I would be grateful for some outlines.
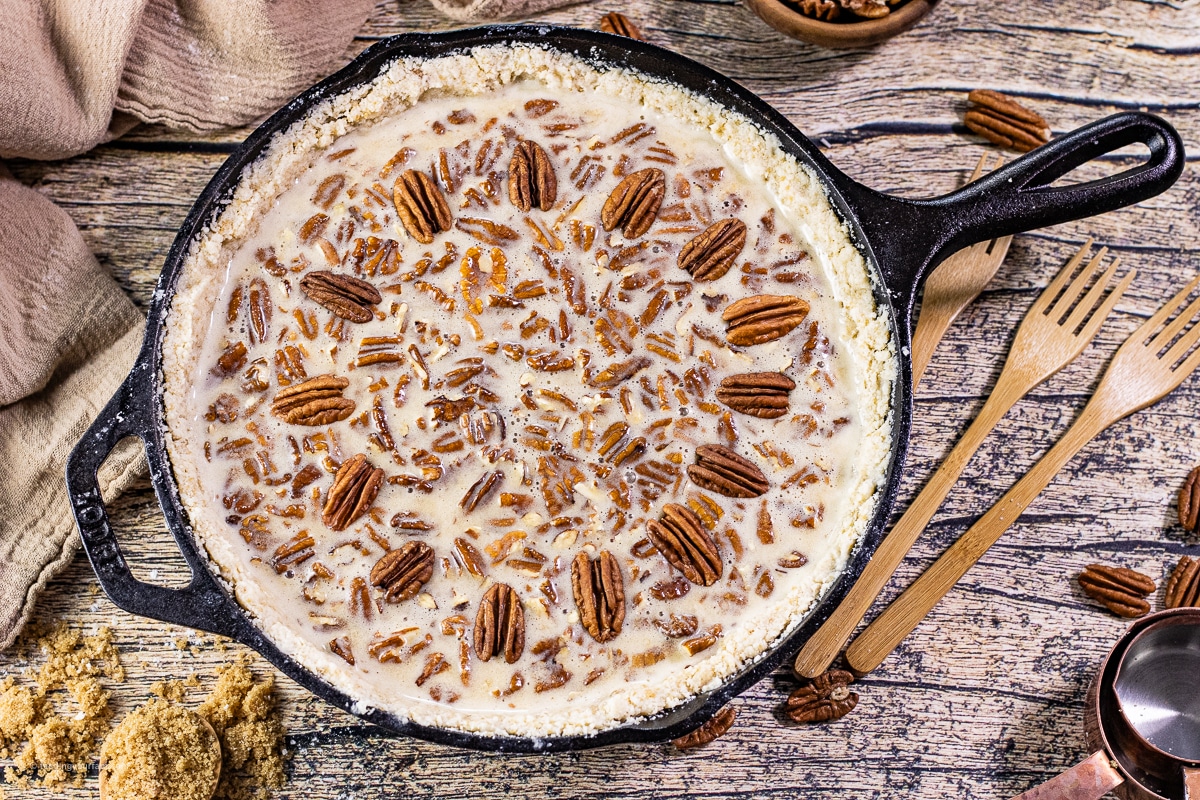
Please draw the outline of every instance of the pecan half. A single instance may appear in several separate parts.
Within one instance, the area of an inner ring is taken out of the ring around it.
[[[349,384],[349,380],[331,375],[321,375],[295,385],[281,389],[274,397],[271,408],[272,414],[288,423],[310,426],[319,426],[346,419],[355,410],[355,402],[342,396],[342,392]]]
[[[679,254],[677,261],[678,266],[691,274],[696,281],[714,281],[725,275],[732,266],[744,247],[747,235],[746,225],[739,219],[732,218],[716,222],[684,245]]]
[[[967,111],[964,122],[968,129],[994,143],[1023,152],[1031,150],[1050,140],[1049,126],[1041,116],[1021,105],[1009,96],[990,90],[974,90],[969,93],[967,101],[975,105]]]
[[[383,301],[380,293],[370,282],[346,275],[341,275],[328,271],[315,271],[307,274],[300,280],[300,288],[308,297],[341,318],[356,323],[363,323],[371,320],[375,317],[370,306]]]
[[[1190,471],[1178,496],[1178,516],[1180,524],[1188,531],[1195,531],[1200,521],[1200,465]]]
[[[841,10],[840,4],[835,0],[788,0],[789,4],[794,6],[804,15],[818,20],[831,21],[838,18]]]
[[[786,415],[789,410],[789,395],[796,385],[790,377],[778,372],[758,372],[730,376],[723,379],[716,391],[718,401],[730,408],[741,413],[760,418],[773,419]]]
[[[758,345],[781,338],[803,322],[809,310],[808,303],[795,296],[757,295],[733,302],[721,315],[727,324],[726,337],[730,344],[740,346]]]
[[[886,16],[891,12],[888,3],[896,0],[840,0],[842,6],[861,18],[874,19]]]
[[[646,168],[628,175],[619,183],[606,200],[601,211],[601,221],[605,231],[621,228],[625,239],[634,239],[644,234],[655,219],[665,194],[665,174],[657,168]]]
[[[853,674],[843,670],[833,669],[815,677],[806,685],[794,691],[786,701],[785,712],[791,720],[801,723],[817,723],[833,721],[843,717],[855,708],[859,698],[858,694],[849,689],[849,684],[854,681]]]
[[[1186,555],[1182,556],[1168,579],[1164,601],[1164,608],[1195,607],[1200,606],[1200,560],[1193,559]]]
[[[543,211],[549,211],[556,199],[557,181],[553,166],[545,150],[538,143],[528,140],[522,140],[517,144],[509,165],[508,191],[511,202],[523,212],[529,212],[534,206]]]
[[[260,278],[255,278],[250,282],[248,296],[248,306],[250,326],[250,337],[252,342],[262,343],[267,340],[273,307],[273,303],[266,283]]]
[[[521,602],[516,592],[507,584],[494,584],[483,596],[476,617],[473,635],[474,648],[477,656],[485,662],[502,654],[507,663],[513,664],[521,657],[524,647],[525,624]]]
[[[573,561],[571,574],[574,596],[583,626],[594,640],[601,643],[610,641],[620,634],[625,616],[625,603],[624,582],[617,559],[609,551],[601,551],[596,559],[590,559],[586,553],[580,552]]]
[[[415,596],[423,585],[432,577],[434,565],[434,551],[430,546],[422,542],[410,541],[398,549],[388,552],[375,564],[370,574],[370,582],[384,590],[386,602],[394,603],[409,599]]]
[[[336,473],[334,482],[327,495],[322,517],[323,522],[334,531],[342,531],[368,510],[375,498],[383,481],[384,474],[383,470],[372,466],[367,460],[365,454],[358,454],[343,462]]]
[[[601,31],[644,41],[645,37],[640,29],[625,16],[617,12],[610,12],[601,18],[599,25]]]
[[[452,216],[446,198],[434,182],[426,173],[409,169],[400,175],[393,186],[393,201],[401,221],[407,232],[422,244],[432,243],[434,234],[450,229]]]
[[[677,749],[686,749],[698,747],[708,744],[726,733],[732,726],[736,718],[736,710],[733,705],[726,705],[702,725],[690,733],[676,739],[672,743]]]
[[[1090,564],[1078,577],[1078,581],[1085,594],[1099,602],[1115,614],[1126,618],[1140,617],[1150,611],[1150,604],[1144,599],[1155,591],[1156,585],[1152,579],[1142,573],[1126,568],[1095,564]]]
[[[714,584],[721,576],[723,569],[721,557],[716,545],[697,514],[689,508],[676,504],[666,504],[659,520],[650,521],[647,525],[647,535],[661,554],[693,584],[708,586]]]
[[[769,484],[763,472],[752,462],[723,445],[704,445],[696,448],[697,462],[687,468],[689,478],[698,486],[728,497],[749,498],[761,496],[768,490]]]

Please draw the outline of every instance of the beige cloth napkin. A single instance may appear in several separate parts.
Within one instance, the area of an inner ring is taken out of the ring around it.
[[[199,132],[254,121],[342,63],[351,40],[375,5],[371,0],[0,0],[0,156],[58,160],[81,153],[146,121]],[[71,560],[79,543],[63,481],[66,456],[126,375],[140,345],[143,323],[140,313],[90,253],[83,238],[67,214],[37,192],[20,184],[0,165],[0,475],[0,650],[11,644],[31,614],[39,593]],[[454,19],[469,20],[533,13],[572,0],[432,0]],[[112,499],[146,471],[139,441],[121,444],[101,470],[100,483],[106,499]]]

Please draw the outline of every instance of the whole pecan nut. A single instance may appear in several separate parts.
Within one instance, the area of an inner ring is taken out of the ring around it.
[[[609,551],[601,551],[595,560],[583,552],[578,553],[572,564],[571,578],[574,597],[583,626],[594,640],[601,643],[610,641],[620,635],[625,615],[625,603],[624,582],[617,559]]]
[[[698,728],[690,733],[676,739],[672,743],[677,749],[686,749],[698,747],[708,744],[726,733],[732,726],[736,718],[736,710],[733,705],[725,705],[717,713]]]
[[[599,24],[599,29],[604,32],[616,34],[635,39],[644,41],[645,37],[640,29],[624,15],[617,12],[610,12],[602,17]]]
[[[723,566],[720,554],[714,541],[704,526],[699,516],[688,507],[670,503],[664,506],[662,515],[659,520],[652,520],[647,525],[647,535],[661,554],[693,584],[711,586],[722,576]]]
[[[426,173],[408,169],[398,177],[393,188],[393,200],[399,217],[406,231],[421,244],[431,243],[435,234],[449,229],[453,221],[449,205],[443,193]]]
[[[377,495],[383,480],[384,474],[383,470],[372,466],[367,460],[365,454],[358,454],[343,462],[336,473],[334,482],[328,493],[322,515],[323,522],[334,531],[343,531],[368,510]]]
[[[520,598],[512,588],[505,584],[494,584],[483,596],[476,617],[473,635],[474,648],[477,656],[485,662],[502,655],[508,664],[515,663],[523,653],[525,632],[524,616]]]
[[[1050,133],[1047,123],[1040,115],[1026,108],[1007,95],[989,90],[974,90],[968,94],[968,101],[974,105],[967,111],[964,122],[968,129],[994,143],[1023,152],[1031,150],[1049,141]]]
[[[1154,592],[1156,587],[1155,582],[1146,575],[1127,568],[1096,564],[1090,564],[1078,577],[1078,581],[1085,594],[1099,602],[1115,614],[1126,618],[1140,617],[1150,611],[1150,604],[1144,599]]]
[[[605,231],[621,228],[625,239],[636,239],[647,231],[655,219],[665,195],[665,176],[662,170],[655,168],[646,168],[628,175],[619,183],[606,200],[601,210],[601,221]]]
[[[1200,606],[1200,560],[1193,559],[1186,555],[1182,556],[1168,579],[1164,601],[1164,608],[1196,607]]]
[[[508,191],[511,202],[523,212],[529,212],[534,206],[546,212],[554,205],[557,193],[557,182],[554,168],[545,150],[538,143],[528,140],[523,140],[517,144],[509,165]]]
[[[853,675],[845,670],[833,669],[815,677],[806,685],[794,691],[786,701],[785,712],[789,718],[798,723],[819,723],[832,721],[842,718],[855,708],[859,699],[858,694],[850,690],[849,686],[854,680]]]
[[[687,468],[689,478],[698,486],[728,497],[741,498],[751,498],[760,496],[768,490],[769,484],[764,474],[754,463],[723,445],[704,445],[696,448],[697,462]]]
[[[722,312],[722,318],[727,324],[726,336],[729,343],[738,346],[758,345],[778,339],[790,332],[803,322],[809,310],[809,304],[796,296],[757,295],[734,302]]]
[[[1178,516],[1180,524],[1188,531],[1195,531],[1200,520],[1200,465],[1190,471],[1178,496]]]
[[[349,380],[331,375],[321,375],[295,385],[281,389],[274,397],[271,408],[272,414],[288,423],[311,426],[321,426],[346,419],[355,409],[355,401],[342,396],[342,392],[349,384]]]
[[[389,551],[375,564],[370,574],[370,582],[384,590],[386,601],[393,603],[400,602],[414,597],[432,576],[434,567],[434,551],[430,546],[422,542],[409,541],[398,549]]]
[[[696,281],[714,281],[725,275],[732,266],[746,244],[747,232],[746,225],[740,219],[731,218],[714,223],[683,246],[677,260],[678,266],[688,272]]]
[[[357,323],[364,323],[373,319],[374,315],[370,307],[382,301],[382,296],[374,286],[365,280],[346,275],[341,275],[328,271],[315,271],[307,274],[300,280],[300,287],[304,294],[342,319]]]
[[[789,394],[797,386],[790,377],[778,372],[759,372],[735,375],[724,378],[716,391],[716,396],[719,402],[740,413],[766,419],[773,419],[786,415],[789,409]]]

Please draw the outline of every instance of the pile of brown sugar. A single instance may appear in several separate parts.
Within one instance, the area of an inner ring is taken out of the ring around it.
[[[103,628],[90,637],[61,623],[51,628],[31,631],[24,646],[39,649],[46,660],[33,679],[33,687],[17,685],[13,677],[5,677],[0,683],[0,758],[12,758],[13,764],[5,769],[6,782],[25,788],[36,782],[49,788],[69,783],[81,787],[99,740],[107,733],[112,714],[109,704],[110,694],[100,683],[101,676],[117,682],[125,680],[111,629]]]
[[[29,685],[18,685],[14,677],[0,678],[0,758],[13,760],[5,770],[5,782],[24,789],[37,784],[51,789],[68,784],[81,786],[105,736],[104,756],[110,779],[116,771],[129,780],[153,778],[168,790],[155,794],[132,791],[111,796],[192,800],[202,795],[189,793],[188,782],[171,779],[185,769],[197,777],[212,766],[197,750],[198,738],[185,734],[183,705],[188,689],[202,686],[197,677],[155,684],[151,689],[158,697],[128,715],[114,731],[111,726],[110,692],[101,685],[100,678],[122,683],[126,678],[110,628],[102,628],[92,636],[59,622],[55,627],[31,630],[23,641],[32,662],[35,649],[46,659],[40,670],[27,672]],[[211,725],[222,745],[221,777],[214,796],[218,800],[263,800],[285,783],[284,727],[275,701],[273,677],[256,680],[244,656],[217,670],[216,686],[195,711]],[[115,788],[106,785],[106,795]]]

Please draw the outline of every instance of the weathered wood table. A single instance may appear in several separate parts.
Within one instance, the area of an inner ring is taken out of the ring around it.
[[[703,750],[682,753],[669,746],[628,746],[567,755],[496,757],[389,736],[323,703],[280,678],[293,761],[286,796],[307,798],[460,797],[499,794],[534,797],[676,797],[777,796],[1005,798],[1019,792],[1086,756],[1082,725],[1084,688],[1125,623],[1085,598],[1072,578],[1094,560],[1137,568],[1158,578],[1183,553],[1200,553],[1200,543],[1176,524],[1174,496],[1189,468],[1200,460],[1200,378],[1193,377],[1168,399],[1107,431],[1076,458],[1012,529],[887,662],[859,685],[862,699],[855,713],[832,725],[804,728],[782,723],[778,705],[796,681],[782,670],[737,700],[738,722],[729,734]],[[1078,0],[1072,3],[945,0],[914,30],[872,50],[829,52],[782,37],[732,0],[636,0],[582,5],[541,16],[537,20],[593,28],[604,11],[621,10],[643,26],[651,40],[723,71],[767,99],[822,145],[833,163],[875,188],[917,197],[951,190],[965,178],[983,146],[960,126],[967,90],[986,86],[1022,97],[1062,132],[1121,109],[1147,109],[1175,123],[1193,154],[1180,182],[1164,195],[1131,209],[1016,237],[1007,261],[987,291],[948,332],[918,394],[912,445],[899,512],[944,456],[980,406],[998,373],[1013,331],[1033,298],[1081,241],[1091,234],[1140,272],[1116,314],[1081,358],[1017,405],[983,447],[886,595],[892,597],[1030,467],[1077,415],[1116,344],[1200,266],[1200,5],[1194,0]],[[193,199],[247,129],[200,137],[145,128],[87,155],[57,163],[16,162],[15,174],[61,204],[76,219],[93,251],[144,309],[167,250]],[[100,596],[82,555],[43,597],[40,615],[115,628],[130,679],[113,690],[119,714],[144,701],[151,681],[210,672],[235,654],[210,647],[211,637],[126,615]],[[187,581],[147,481],[116,503],[113,513],[138,574],[165,582]],[[450,27],[428,5],[415,1],[381,3],[346,56],[391,33]],[[1080,172],[1091,177],[1130,163],[1116,157]],[[23,663],[0,655],[0,672],[16,672]],[[11,798],[44,796],[5,788]],[[200,647],[179,650],[180,636]]]

